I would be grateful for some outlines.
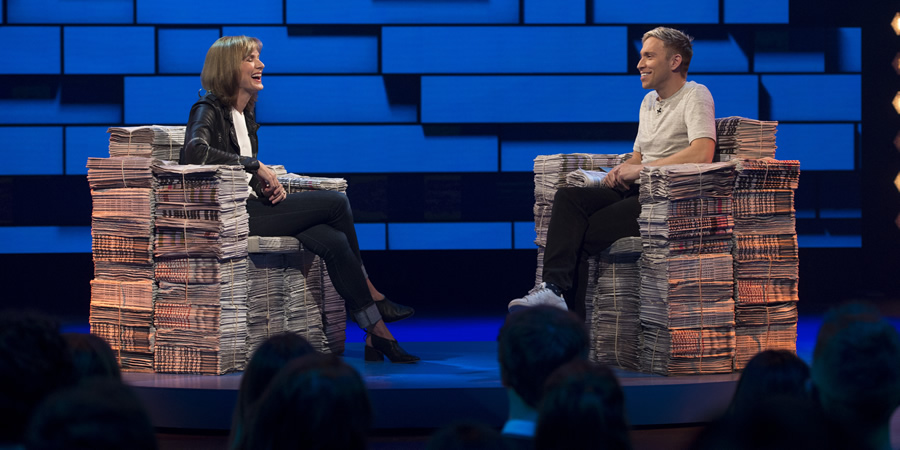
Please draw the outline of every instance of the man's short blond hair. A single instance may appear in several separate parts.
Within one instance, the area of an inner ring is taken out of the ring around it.
[[[657,27],[647,32],[643,35],[642,42],[644,42],[651,37],[656,38],[662,41],[667,51],[667,58],[671,58],[674,54],[680,54],[682,57],[682,62],[680,66],[680,72],[686,75],[691,61],[693,52],[692,47],[693,38],[682,31],[666,27]]]

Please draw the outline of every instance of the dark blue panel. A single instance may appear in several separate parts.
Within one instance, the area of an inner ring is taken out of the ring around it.
[[[634,121],[638,113],[641,100],[647,92],[641,88],[638,75],[622,76],[426,76],[422,78],[422,123],[547,122],[619,122]]]
[[[417,105],[408,103],[393,103],[382,76],[263,76],[265,88],[256,107],[259,123],[395,123],[416,121]]]
[[[90,227],[0,227],[0,249],[0,253],[5,254],[63,253],[90,253],[92,244]]]
[[[501,141],[501,171],[508,172],[532,172],[534,168],[534,159],[539,155],[548,155],[562,153],[620,154],[633,152],[633,141]],[[637,112],[635,112],[633,121],[637,121]]]
[[[724,19],[725,23],[789,23],[789,0],[724,0]]]
[[[497,138],[493,136],[468,136],[426,135],[420,126],[385,125],[381,126],[262,126],[259,131],[260,149],[260,158],[265,162],[284,165],[290,172],[301,173],[403,172],[497,172]]]
[[[862,33],[860,28],[838,28],[839,40],[839,70],[843,72],[861,72]]]
[[[385,27],[382,32],[383,73],[568,73],[627,72],[626,27],[537,27]]]
[[[704,85],[709,89],[714,99],[716,117],[739,116],[751,118],[759,118],[759,80],[757,75],[702,75],[694,76],[689,74],[688,78]]]
[[[201,88],[199,75],[189,76],[125,77],[125,123],[132,126],[157,124],[162,125],[186,125],[191,107],[198,99],[198,92]]]
[[[808,235],[800,234],[797,236],[799,248],[861,248],[863,243],[860,235]]]
[[[825,56],[824,52],[757,52],[754,56],[754,72],[824,72],[825,68]]]
[[[32,100],[0,99],[0,124],[84,124],[117,123],[121,120],[122,109],[120,104],[80,104],[62,103],[58,91],[55,98],[43,100]]]
[[[61,175],[63,163],[63,139],[62,127],[0,127],[0,141],[8,151],[6,161],[0,168],[0,175]],[[14,158],[9,158],[12,154],[12,149],[16,149]]]
[[[347,0],[337,1],[306,0],[291,0],[286,3],[287,24],[480,24],[488,23],[499,24],[519,23],[519,0],[445,1],[420,0],[398,1]]]
[[[266,65],[265,73],[378,73],[378,36],[289,36],[287,27],[223,27],[223,35],[245,35],[258,37],[264,44],[261,59]]]
[[[386,224],[382,223],[356,223],[355,227],[358,239],[360,250],[386,250],[386,242],[387,238],[386,229]]]
[[[784,160],[800,160],[802,171],[819,170],[855,170],[854,157],[854,124],[788,124],[780,123],[778,127],[776,138],[777,147],[776,154],[777,159]]]
[[[155,72],[155,39],[153,27],[70,27],[64,27],[64,73],[69,74],[150,74]]]
[[[65,128],[65,174],[70,175],[87,174],[86,164],[89,157],[109,157],[109,135],[107,132],[108,126],[96,127],[86,127],[70,126]]]
[[[537,247],[534,241],[536,240],[535,222],[514,222],[514,249],[536,249]]]
[[[179,29],[159,28],[158,33],[158,65],[160,73],[169,74],[195,74],[199,75],[202,70],[206,54],[211,45],[220,37],[219,29]]]
[[[480,249],[510,249],[512,245],[512,224],[508,222],[499,223],[388,223],[388,233],[389,249],[394,250],[447,250]]]
[[[674,2],[670,0],[646,0],[638,2],[631,1],[588,0],[594,2],[594,23],[600,24],[659,23],[671,24],[690,23],[694,24],[709,23],[718,23],[719,13],[719,0],[689,0],[678,2]]]
[[[237,0],[137,0],[137,22],[143,24],[211,24],[215,25],[230,24],[283,24],[283,0],[258,0],[251,3]]]
[[[525,0],[524,5],[524,13],[525,23],[530,24],[582,24],[586,22],[586,9],[585,0]]]
[[[770,116],[772,120],[787,121],[829,121],[833,120],[844,121],[859,121],[861,116],[861,80],[859,75],[762,75],[761,80],[771,99],[771,109]]]
[[[0,42],[27,43],[26,47],[17,55],[15,64],[5,64],[0,67],[0,74],[60,74],[60,29],[56,27],[0,27]]]
[[[24,24],[57,23],[74,24],[78,23],[93,24],[131,24],[133,20],[133,0],[106,0],[102,1],[90,0],[6,0],[8,24]]]
[[[690,73],[696,74],[702,72],[747,72],[749,67],[748,58],[730,33],[727,40],[718,40],[706,39],[693,41],[693,48],[694,54],[689,67]],[[638,47],[640,50],[640,43]]]
[[[862,213],[860,209],[846,208],[842,209],[822,208],[820,212],[819,216],[824,219],[862,219]]]

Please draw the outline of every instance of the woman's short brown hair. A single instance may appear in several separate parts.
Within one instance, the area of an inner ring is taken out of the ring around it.
[[[201,83],[204,89],[214,94],[226,105],[234,106],[236,102],[236,96],[240,83],[240,66],[243,60],[254,51],[261,51],[262,43],[258,38],[240,35],[242,36],[224,36],[218,39],[208,50],[201,74]],[[255,94],[246,107],[252,109],[256,99]]]

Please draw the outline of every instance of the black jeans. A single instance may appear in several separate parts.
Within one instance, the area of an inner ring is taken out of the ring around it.
[[[555,284],[566,292],[565,296],[568,309],[584,319],[588,268],[587,257],[598,254],[622,237],[639,236],[640,231],[637,220],[641,210],[638,185],[632,185],[628,191],[623,192],[608,188],[560,188],[555,195],[548,227],[542,274],[543,281]]]
[[[309,250],[323,258],[334,287],[345,301],[350,312],[360,327],[366,328],[382,319],[368,289],[349,202],[346,195],[332,191],[309,191],[290,194],[281,202],[273,206],[267,206],[255,198],[248,199],[249,229],[251,235],[268,236],[294,236]]]

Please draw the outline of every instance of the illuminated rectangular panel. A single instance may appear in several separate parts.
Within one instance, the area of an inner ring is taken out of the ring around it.
[[[525,24],[581,24],[586,23],[586,9],[584,0],[525,0],[523,5]]]
[[[325,36],[313,35],[290,36],[287,27],[223,27],[223,35],[247,35],[259,38],[263,44],[261,59],[266,65],[265,72],[274,74],[287,73],[378,73],[378,37],[374,35],[329,35]]]
[[[549,155],[561,153],[618,154],[629,153],[633,152],[633,141],[501,141],[501,171],[508,172],[532,172],[534,168],[534,159],[539,155]]]
[[[782,121],[861,121],[861,75],[762,75],[761,81],[771,100],[771,119]]]
[[[16,54],[16,64],[5,64],[0,67],[0,74],[60,74],[61,68],[60,27],[49,27],[37,26],[35,27],[0,27],[0,42],[12,42],[27,43],[27,50]]]
[[[635,121],[641,100],[647,91],[641,89],[638,75],[622,76],[422,76],[422,123],[549,122],[620,122]]]
[[[527,27],[384,27],[382,33],[382,67],[384,73],[569,73],[627,72],[626,27]]]
[[[386,224],[382,223],[356,223],[355,226],[360,250],[386,250],[386,243],[387,239],[386,228]]]
[[[3,157],[4,163],[0,169],[0,175],[61,175],[63,163],[63,139],[62,127],[0,127],[0,142],[3,142]]]
[[[825,72],[825,56],[824,52],[757,52],[754,56],[754,71],[759,73],[764,72]]]
[[[519,0],[449,1],[416,0],[400,1],[345,0],[339,1],[304,0],[291,0],[286,3],[286,24],[515,24],[519,23]]]
[[[87,170],[86,165],[88,157],[109,157],[109,135],[107,132],[108,126],[69,126],[65,128],[65,175],[87,175]]]
[[[497,138],[493,136],[428,136],[420,126],[387,125],[383,126],[371,125],[358,126],[342,125],[338,126],[262,126],[259,131],[260,155],[261,161],[284,165],[289,171],[298,173],[447,172],[476,172],[497,171]]]
[[[862,72],[861,64],[862,54],[862,34],[860,28],[840,28],[837,30],[839,38],[839,70],[843,72]]]
[[[669,0],[620,1],[600,0],[593,0],[594,12],[593,22],[599,24],[659,23],[673,24],[688,23],[694,24],[711,23],[718,23],[719,15],[719,0],[690,0],[679,2],[673,2]]]
[[[514,249],[536,249],[537,245],[534,242],[536,238],[535,223],[533,222],[514,222]]]
[[[64,73],[69,74],[151,74],[155,72],[155,39],[153,27],[131,27],[117,26],[95,27],[80,27],[66,26],[64,30]]]
[[[690,74],[705,72],[747,72],[749,67],[748,58],[731,34],[729,34],[727,39],[716,40],[708,39],[694,39],[693,44],[693,56],[689,66]],[[638,41],[638,50],[641,46],[640,41]]]
[[[854,170],[855,140],[855,133],[854,124],[793,124],[779,123],[776,137],[776,158],[782,160],[800,160],[800,169],[804,171],[821,170]]]
[[[57,227],[49,226],[47,227],[0,227],[0,249],[0,253],[5,254],[65,253],[90,253],[92,250],[91,227],[67,227],[63,226]]]
[[[210,24],[214,25],[229,24],[283,24],[283,0],[258,0],[251,3],[235,0],[136,0],[137,8],[137,23],[142,24]]]
[[[470,250],[493,249],[510,249],[512,245],[512,226],[511,222],[487,223],[463,223],[388,223],[388,241],[390,250]]]
[[[264,89],[257,105],[257,118],[260,123],[380,123],[416,122],[417,104],[393,102],[383,78],[378,76],[263,76]]]
[[[715,117],[739,116],[751,118],[759,118],[759,77],[755,75],[693,75],[689,73],[688,78],[706,86],[710,91],[713,97],[715,105]]]
[[[858,235],[814,235],[798,234],[797,239],[799,248],[862,248],[862,237]]]
[[[789,0],[724,0],[724,22],[732,24],[744,23],[755,24],[760,24],[764,23],[769,24],[776,23],[785,24],[789,22]]]
[[[820,210],[820,217],[824,219],[848,219],[846,218],[854,219],[852,218],[858,219],[862,218],[862,213],[860,209],[848,208],[836,209],[838,208],[824,208]]]
[[[202,70],[206,54],[211,45],[220,37],[219,29],[182,29],[160,28],[158,32],[158,62],[159,72],[165,74],[195,74],[199,75]]]
[[[186,125],[191,107],[199,98],[198,94],[201,88],[199,75],[189,76],[125,77],[124,89],[125,95],[125,124],[130,125],[147,125],[151,124],[168,125]]]
[[[59,94],[53,99],[0,99],[0,124],[83,124],[116,123],[121,122],[122,106],[118,104],[77,104],[61,103]]]
[[[101,1],[89,0],[6,0],[7,20],[9,24],[55,24],[60,23],[73,24],[77,23],[94,24],[133,24],[133,0],[107,0]]]

